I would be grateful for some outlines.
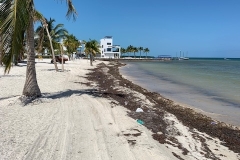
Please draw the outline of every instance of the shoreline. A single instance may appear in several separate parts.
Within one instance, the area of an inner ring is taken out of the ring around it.
[[[109,61],[95,61],[91,67],[89,61],[84,59],[66,62],[64,72],[56,72],[53,65],[50,60],[36,61],[36,66],[38,83],[42,93],[42,97],[38,98],[26,105],[22,105],[19,100],[25,79],[26,64],[21,64],[13,68],[8,76],[0,74],[0,85],[1,89],[0,96],[0,131],[1,135],[0,140],[0,154],[2,159],[89,159],[93,160],[102,159],[127,159],[131,160],[138,159],[208,159],[240,159],[239,146],[239,130],[233,130],[227,126],[220,126],[220,124],[210,124],[212,121],[204,116],[196,114],[190,109],[185,110],[179,106],[171,107],[172,101],[165,99],[158,94],[151,92],[125,79],[119,73],[118,67],[122,67],[121,63]],[[203,122],[198,130],[198,123],[190,121],[193,113],[195,120]],[[141,108],[144,112],[136,112],[136,108]],[[205,134],[208,132],[214,132],[212,136]],[[145,124],[140,124],[136,119],[141,120]],[[199,129],[209,130],[204,133]],[[61,69],[61,63],[57,65]],[[220,136],[221,141],[216,136]]]
[[[133,64],[133,68],[131,62],[129,68],[127,62],[127,65],[121,68],[120,67],[120,72],[123,76],[132,81],[136,84],[142,86],[152,92],[157,92],[165,97],[174,101],[174,103],[191,108],[208,116],[212,117],[212,118],[235,126],[240,127],[239,113],[239,103],[235,103],[232,101],[225,100],[221,97],[215,94],[209,93],[201,88],[197,88],[194,86],[183,84],[176,79],[176,82],[169,79],[163,78],[160,75],[156,76],[157,75],[152,76],[145,73],[144,71],[140,70]],[[131,66],[131,71],[130,69]],[[152,84],[151,82],[152,79]]]
[[[145,95],[147,99],[151,99],[158,104],[162,105],[161,109],[165,111],[169,112],[177,117],[185,126],[198,129],[200,132],[204,132],[214,137],[218,137],[221,140],[227,142],[225,145],[229,147],[234,151],[239,152],[240,148],[240,131],[238,127],[218,121],[216,121],[209,117],[201,113],[197,112],[193,109],[174,104],[172,100],[164,98],[159,94],[154,92],[150,92],[143,88],[122,77],[119,72],[118,68],[125,64],[114,61],[112,67],[108,67],[111,77],[115,77],[119,81],[118,86],[121,82],[122,86],[127,84],[130,89],[138,92]],[[102,79],[99,78],[99,81],[97,81],[100,87],[104,88],[104,90],[112,91],[114,93],[106,93],[106,97],[113,94],[123,94],[122,97],[124,97],[124,93],[118,93],[119,89],[113,90],[107,85],[102,83]],[[136,109],[136,103],[125,107],[133,111]],[[124,106],[123,100],[119,99],[119,103]],[[113,96],[109,97],[117,99],[120,97]],[[112,82],[117,80],[111,80],[108,84]],[[141,103],[137,105],[141,107]],[[95,78],[90,78],[91,81]],[[137,97],[132,97],[133,100]],[[144,107],[142,108],[146,109],[148,108]],[[112,83],[110,86],[115,84]],[[96,70],[93,72],[96,72],[97,68]]]

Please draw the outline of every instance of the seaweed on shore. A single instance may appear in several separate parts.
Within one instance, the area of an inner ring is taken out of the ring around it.
[[[128,114],[131,117],[135,119],[142,119],[145,123],[144,125],[154,133],[153,138],[157,140],[161,143],[166,143],[167,138],[166,134],[167,130],[166,129],[168,124],[163,120],[165,112],[168,112],[176,116],[178,120],[182,122],[186,126],[190,128],[195,128],[201,132],[203,132],[213,137],[219,138],[223,143],[226,146],[231,150],[235,152],[240,154],[240,130],[224,123],[212,123],[213,119],[202,114],[196,112],[192,109],[183,107],[179,105],[175,105],[172,101],[163,97],[159,94],[154,92],[150,92],[143,88],[122,77],[119,73],[119,67],[125,65],[116,61],[112,61],[109,65],[105,65],[104,63],[100,63],[97,68],[93,69],[91,73],[88,74],[87,78],[89,81],[93,81],[97,83],[100,95],[107,98],[110,97],[116,101],[121,105],[129,109],[130,110]],[[141,114],[135,112],[138,106],[142,106],[141,101],[135,101],[135,97],[131,94],[127,94],[126,92],[117,89],[116,85],[121,87],[125,87],[140,93],[144,95],[148,100],[154,104],[153,109],[146,107],[142,107],[142,109],[148,111]],[[211,154],[206,145],[203,146],[208,154],[206,157],[214,159],[214,157],[210,156]],[[183,148],[183,153],[187,155],[187,150]],[[173,141],[171,138],[167,141]],[[158,134],[160,132],[163,134]]]

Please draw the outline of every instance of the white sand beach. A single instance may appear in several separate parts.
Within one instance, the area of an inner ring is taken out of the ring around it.
[[[103,61],[95,60],[94,66],[90,66],[90,62],[84,59],[80,59],[66,62],[64,72],[56,72],[49,59],[44,59],[40,61],[36,58],[36,66],[38,83],[43,96],[24,106],[20,103],[19,98],[21,96],[25,80],[26,64],[22,63],[12,68],[9,74],[3,75],[4,68],[0,66],[0,160],[20,160],[24,159],[29,160],[101,160],[147,160],[201,159],[216,159],[235,160],[240,159],[240,155],[231,151],[226,147],[217,139],[193,129],[186,128],[173,114],[167,114],[166,120],[169,121],[169,130],[174,130],[172,133],[181,145],[189,151],[187,154],[183,154],[181,149],[175,144],[166,143],[162,144],[152,138],[152,132],[127,115],[127,109],[120,105],[112,106],[110,100],[102,97],[92,95],[97,86],[91,87],[84,84],[88,82],[85,75],[91,71],[87,70],[95,67]],[[206,143],[210,151],[207,151],[202,145],[201,138],[194,138],[193,132],[206,140]],[[205,157],[210,152],[215,156]],[[57,66],[61,71],[61,63]],[[139,96],[144,101],[148,101],[143,97]],[[139,136],[133,136],[139,133]],[[109,63],[105,61],[103,63]]]

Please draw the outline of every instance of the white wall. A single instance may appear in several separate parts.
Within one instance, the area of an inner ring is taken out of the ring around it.
[[[108,38],[104,37],[106,38],[100,39],[100,45],[101,57],[104,58],[113,58],[120,57],[120,47],[119,48],[119,52],[113,52],[113,45],[114,47],[113,42],[113,38]],[[110,50],[106,50],[109,48],[110,48]],[[115,55],[118,54],[119,56]]]

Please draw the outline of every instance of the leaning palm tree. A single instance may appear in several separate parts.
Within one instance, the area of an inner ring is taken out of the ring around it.
[[[149,53],[151,51],[147,48],[146,47],[143,51],[145,54],[146,52],[146,60],[147,58],[147,53]]]
[[[33,99],[37,97],[41,96],[41,92],[37,82],[36,73],[35,63],[34,40],[34,17],[35,11],[34,4],[34,0],[5,0],[0,7],[0,19],[4,19],[0,23],[0,27],[1,29],[0,33],[3,37],[2,44],[1,42],[2,48],[2,54],[1,52],[3,62],[5,65],[5,73],[9,73],[11,66],[11,61],[14,56],[19,54],[22,47],[23,38],[22,34],[23,30],[26,36],[27,56],[27,62],[26,77],[25,84],[23,90],[23,96]],[[68,7],[67,17],[69,18],[72,14],[74,19],[75,19],[76,12],[72,4],[72,0],[66,0]]]
[[[35,39],[37,44],[37,48],[36,48],[39,52],[40,53],[42,52],[43,48],[49,50],[51,50],[50,44],[49,41],[50,41],[47,33],[47,28],[49,33],[49,34],[53,44],[53,48],[56,49],[57,43],[58,42],[62,39],[63,39],[68,35],[68,31],[64,28],[62,27],[65,25],[61,24],[56,24],[58,25],[54,26],[55,19],[50,18],[48,21],[46,18],[44,18],[41,25],[37,27],[36,32],[37,38]]]
[[[56,62],[54,53],[54,49],[60,49],[59,46],[58,42],[62,39],[66,37],[68,33],[66,29],[63,28],[64,25],[62,24],[58,24],[54,27],[53,21],[54,23],[55,21],[55,20],[50,18],[49,22],[45,17],[44,19],[44,17],[40,19],[42,24],[42,25],[37,28],[36,30],[37,38],[34,40],[36,40],[38,53],[41,53],[43,48],[49,50],[51,50],[53,60],[56,71],[58,71],[58,68]]]
[[[90,63],[91,67],[93,65],[92,63],[94,56],[98,53],[100,53],[100,49],[98,48],[100,48],[99,43],[95,40],[91,40],[85,43],[85,50],[84,50],[87,56],[88,54],[90,57]]]

